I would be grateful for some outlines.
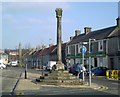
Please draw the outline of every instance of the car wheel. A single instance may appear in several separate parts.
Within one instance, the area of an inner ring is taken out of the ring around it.
[[[56,68],[57,68],[55,64],[52,68],[52,69],[54,72]]]

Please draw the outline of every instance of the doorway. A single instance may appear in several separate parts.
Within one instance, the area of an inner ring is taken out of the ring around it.
[[[113,70],[114,70],[114,58],[110,58],[110,69]]]
[[[94,58],[94,67],[97,67],[97,58]]]

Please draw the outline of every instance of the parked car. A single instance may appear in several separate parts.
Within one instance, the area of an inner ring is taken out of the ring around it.
[[[2,69],[6,68],[6,65],[4,63],[0,63],[0,69]]]
[[[105,76],[106,75],[106,71],[109,70],[107,67],[95,67],[91,69],[91,72],[92,76]],[[89,71],[87,69],[87,75],[89,75]]]

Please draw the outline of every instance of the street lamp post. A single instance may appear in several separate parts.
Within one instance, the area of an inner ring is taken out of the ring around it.
[[[91,59],[90,55],[91,51],[90,52],[91,43],[91,39],[89,39],[89,84],[91,87]]]
[[[84,68],[84,53],[82,53],[82,64]],[[82,74],[83,78],[83,82],[84,80],[84,71],[82,71],[83,73],[82,72],[83,76]]]
[[[25,79],[27,79],[27,57],[26,59],[25,70]]]
[[[43,53],[42,56],[42,61],[41,59],[42,63],[42,76],[44,76],[44,72],[43,65]]]
[[[89,39],[89,84],[91,87],[91,55],[90,57],[91,49],[91,42],[92,40],[95,41],[95,39]]]

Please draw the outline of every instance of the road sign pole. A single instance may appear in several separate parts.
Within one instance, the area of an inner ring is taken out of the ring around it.
[[[82,64],[84,68],[84,53],[82,53]],[[83,72],[82,75],[83,76],[82,80],[84,81],[85,77],[84,76],[84,70],[81,72]]]
[[[82,66],[84,70],[84,55],[87,50],[85,46],[82,46]],[[82,71],[82,80],[84,81],[85,80],[84,71],[83,69]]]
[[[27,79],[27,57],[26,59],[25,70],[25,79]]]

